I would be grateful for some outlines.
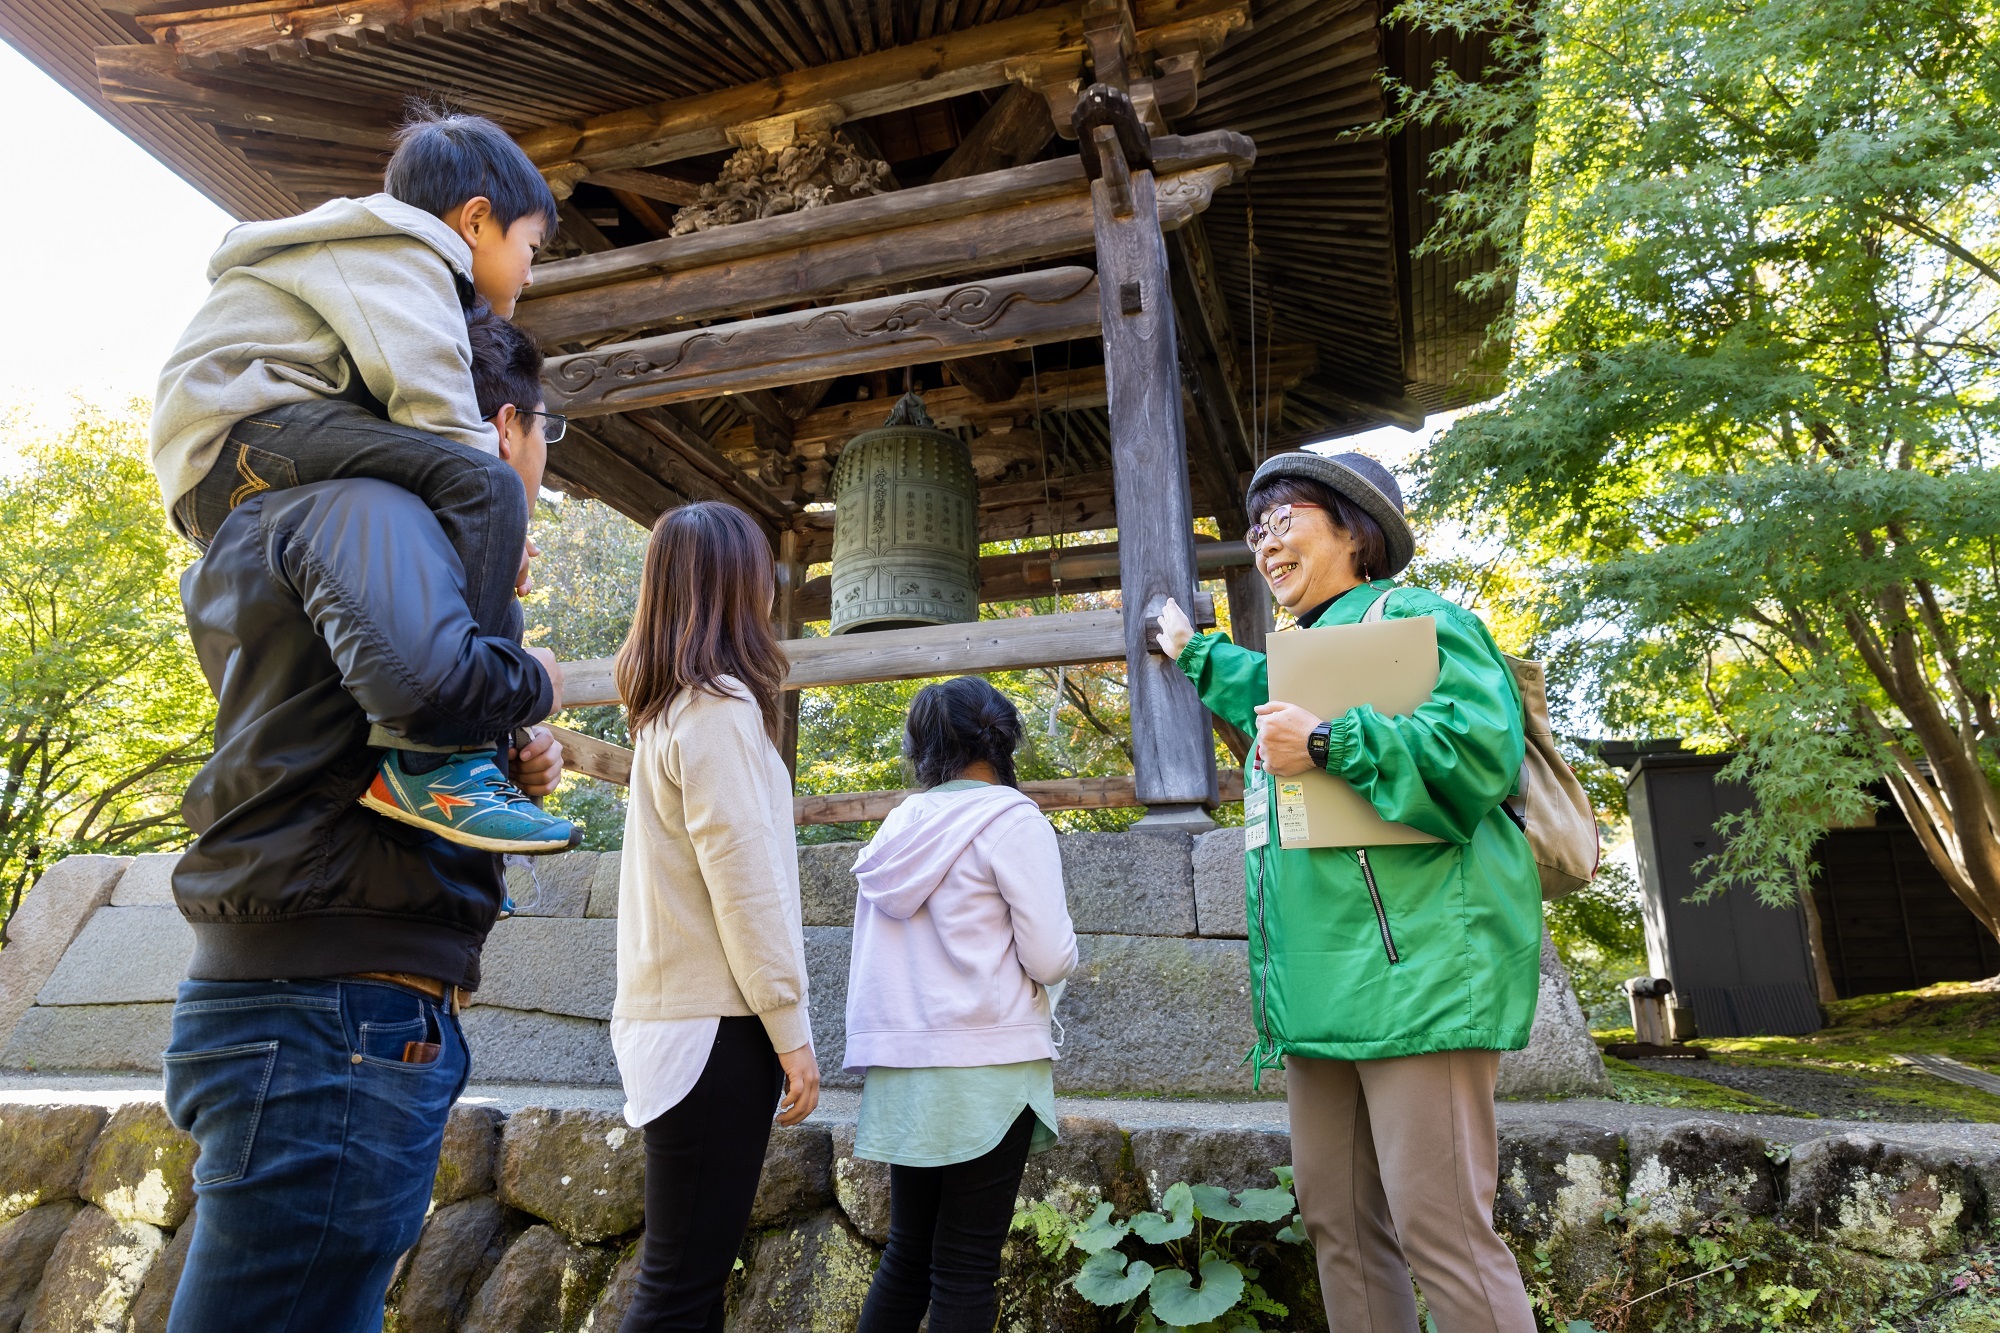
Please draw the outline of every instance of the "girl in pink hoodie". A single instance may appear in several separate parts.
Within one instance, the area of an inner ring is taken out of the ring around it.
[[[982,677],[961,677],[920,690],[906,723],[905,749],[921,789],[890,814],[854,866],[859,887],[848,989],[845,1066],[866,1070],[854,1155],[892,1164],[889,1241],[862,1313],[858,1333],[914,1333],[928,1312],[930,1333],[990,1333],[996,1318],[995,1281],[1026,1157],[1056,1142],[1053,1079],[1052,995],[1075,969],[1077,953],[1054,828],[1015,784],[1013,755],[1020,733],[1019,712]]]

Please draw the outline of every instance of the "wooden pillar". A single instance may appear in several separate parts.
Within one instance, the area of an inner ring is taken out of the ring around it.
[[[787,527],[779,533],[776,560],[776,589],[773,607],[773,629],[780,641],[800,638],[803,632],[796,605],[798,593],[805,583],[807,567],[800,553],[800,534]],[[787,689],[782,696],[781,729],[779,747],[782,756],[795,781],[797,777],[797,753],[800,691]]]
[[[1274,628],[1274,615],[1269,587],[1253,565],[1228,569],[1224,575],[1230,618],[1232,640],[1238,645],[1260,653],[1265,651],[1267,638]]]
[[[1174,663],[1154,650],[1147,624],[1169,596],[1190,607],[1196,583],[1192,509],[1172,296],[1153,174],[1147,165],[1148,138],[1125,94],[1098,83],[1080,98],[1077,123],[1081,148],[1091,175],[1125,629],[1136,795],[1149,808],[1139,827],[1202,829],[1214,826],[1204,810],[1218,799],[1209,719],[1192,686]]]

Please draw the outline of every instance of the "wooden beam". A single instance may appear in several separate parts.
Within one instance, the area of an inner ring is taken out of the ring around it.
[[[931,183],[936,184],[1031,163],[1056,135],[1056,126],[1044,97],[1019,83],[1009,85],[932,176]]]
[[[585,182],[618,191],[622,190],[649,200],[683,207],[698,201],[701,187],[692,183],[641,169],[610,169],[593,173],[583,178]]]
[[[954,379],[987,403],[1010,401],[1018,390],[1022,377],[1021,367],[1004,353],[960,358],[950,363],[949,369]]]
[[[123,44],[95,47],[94,52],[100,89],[110,101],[171,109],[215,125],[388,151],[399,111],[395,105],[363,98],[339,102],[234,83],[185,68],[176,53],[170,48]]]
[[[925,401],[933,420],[948,429],[969,425],[980,426],[999,418],[1027,421],[1038,410],[1049,412],[1079,410],[1105,406],[1106,396],[1102,366],[1092,366],[1073,369],[1043,370],[1034,378],[1024,375],[1011,398],[988,402],[966,386],[947,386],[924,393]],[[863,399],[812,410],[795,421],[792,436],[793,448],[808,457],[835,457],[855,434],[881,426],[892,404],[887,400]],[[750,443],[747,427],[738,427],[718,435],[719,448],[739,447]]]
[[[564,767],[566,771],[621,786],[629,787],[633,756],[632,750],[551,723],[549,729],[564,749]]]
[[[1019,784],[1022,793],[1032,798],[1043,811],[1086,810],[1128,808],[1139,805],[1134,778],[1128,775],[1028,781]],[[913,793],[907,789],[824,795],[802,795],[794,797],[794,819],[797,826],[867,822],[883,819]],[[1242,800],[1243,780],[1240,768],[1219,772],[1219,802],[1228,803]]]
[[[656,414],[636,413],[610,414],[590,420],[588,429],[635,467],[662,480],[691,500],[721,501],[746,509],[772,539],[789,522],[789,510],[723,459],[721,469],[708,466],[688,447],[688,443]],[[551,450],[551,457],[563,447],[560,443]]]
[[[1081,5],[1072,2],[1030,12],[1018,17],[938,35],[932,39],[793,72],[753,83],[548,127],[517,136],[530,157],[545,168],[574,161],[592,170],[638,167],[728,150],[730,127],[831,106],[842,120],[856,120],[1007,84],[1009,63],[1026,54],[1081,46]],[[366,0],[400,7],[406,0]],[[268,19],[261,38],[268,43]]]
[[[1115,661],[1124,656],[1125,633],[1123,611],[1114,608],[1045,615],[1011,617],[960,624],[788,640],[781,643],[790,663],[786,690]],[[563,664],[565,708],[619,703],[610,657]],[[1214,623],[1214,602],[1205,592],[1192,599],[1191,610],[1197,622]]]
[[[1087,184],[1072,158],[718,228],[539,266],[516,315],[546,346],[626,329],[693,323],[928,279],[932,281],[1086,252],[1093,244]],[[1240,136],[1220,132],[1187,140],[1186,165],[1171,173],[1161,225],[1177,228],[1206,208],[1215,191],[1234,181],[1254,157],[1254,146]]]
[[[587,416],[788,384],[835,374],[852,374],[1089,336],[1098,326],[1096,276],[1086,268],[1059,268],[840,306],[795,312],[609,346],[549,360],[543,375],[551,410]]]
[[[596,437],[591,428],[597,423],[573,425],[561,444],[549,451],[548,476],[550,486],[597,498],[648,529],[662,512],[688,502],[689,497],[668,485],[664,480],[623,456],[616,448]]]

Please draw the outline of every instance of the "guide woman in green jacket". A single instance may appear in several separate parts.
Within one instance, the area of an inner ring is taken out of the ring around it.
[[[1349,781],[1383,816],[1443,839],[1429,844],[1282,850],[1273,819],[1267,845],[1248,853],[1246,873],[1256,1068],[1285,1066],[1299,1206],[1315,1247],[1330,1325],[1379,1333],[1414,1333],[1418,1323],[1409,1279],[1413,1271],[1440,1332],[1532,1333],[1534,1322],[1517,1266],[1491,1225],[1498,1164],[1494,1100],[1499,1052],[1526,1045],[1538,991],[1542,917],[1538,875],[1524,835],[1502,803],[1513,791],[1524,755],[1520,694],[1487,629],[1473,614],[1424,589],[1397,590],[1385,616],[1436,618],[1439,680],[1431,699],[1408,716],[1385,716],[1365,705],[1329,720],[1268,696],[1266,659],[1216,634],[1196,636],[1177,605],[1163,612],[1160,639],[1215,714],[1258,736],[1266,770],[1282,778],[1318,766]],[[1415,553],[1396,479],[1373,458],[1279,454],[1257,470],[1247,498],[1256,564],[1278,602],[1307,627],[1358,623]]]

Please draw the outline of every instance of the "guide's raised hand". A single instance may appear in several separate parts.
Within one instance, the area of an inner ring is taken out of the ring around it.
[[[1171,659],[1177,659],[1196,633],[1190,619],[1174,599],[1169,598],[1160,609],[1157,640],[1162,651]]]

